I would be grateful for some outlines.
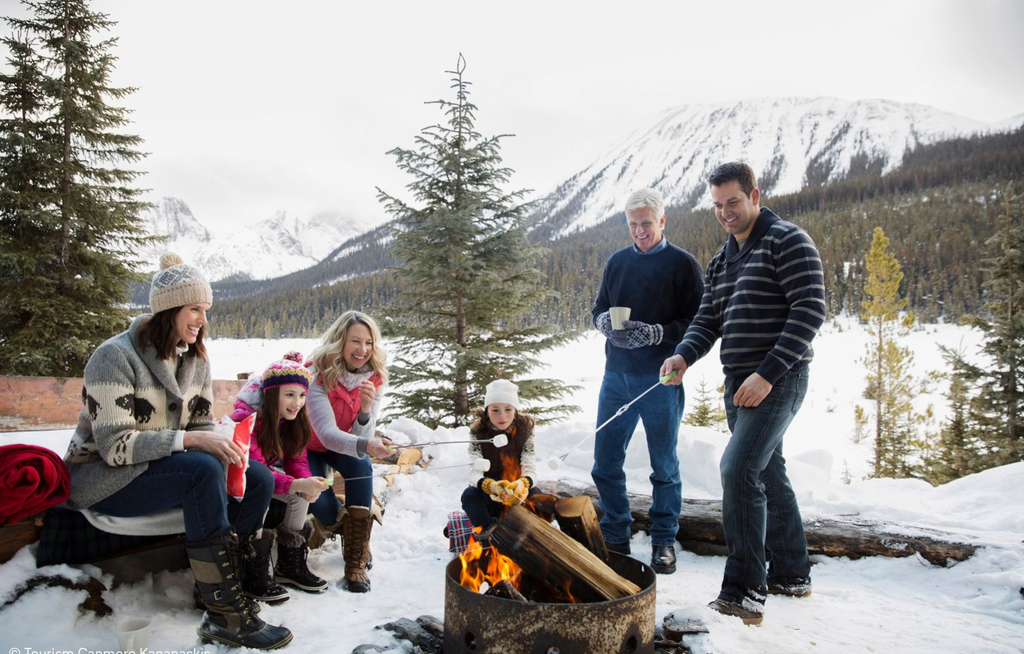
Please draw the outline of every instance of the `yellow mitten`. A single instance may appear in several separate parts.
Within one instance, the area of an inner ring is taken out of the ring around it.
[[[530,481],[526,478],[520,478],[510,484],[509,491],[517,498],[517,502],[522,502],[527,499],[530,486]]]
[[[487,477],[481,485],[481,489],[490,496],[491,500],[498,503],[506,503],[505,499],[508,494],[508,486],[509,482],[505,480],[494,480]]]

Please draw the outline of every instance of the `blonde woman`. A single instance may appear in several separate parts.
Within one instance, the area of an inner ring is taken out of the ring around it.
[[[331,532],[343,535],[346,586],[350,592],[369,592],[370,586],[367,569],[371,528],[372,470],[369,456],[389,457],[388,441],[374,437],[375,424],[379,414],[381,391],[387,380],[386,353],[382,348],[380,330],[372,317],[357,311],[347,311],[338,318],[322,337],[322,344],[316,348],[310,358],[314,381],[309,390],[307,410],[314,433],[307,447],[309,469],[314,476],[325,476],[329,466],[337,470],[345,480],[345,509],[332,492],[325,492],[309,507],[312,514]]]

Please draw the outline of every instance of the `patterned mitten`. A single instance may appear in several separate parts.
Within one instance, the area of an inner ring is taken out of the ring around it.
[[[628,320],[623,323],[623,331],[626,331],[628,343],[626,347],[630,349],[660,344],[663,337],[663,327],[659,324],[649,324],[637,321],[630,321]]]

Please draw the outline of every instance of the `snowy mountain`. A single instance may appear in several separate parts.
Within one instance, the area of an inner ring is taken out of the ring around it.
[[[558,187],[539,202],[533,218],[555,237],[579,231],[619,213],[630,192],[648,186],[661,190],[668,204],[688,209],[711,205],[705,178],[718,164],[734,160],[746,161],[756,170],[764,194],[792,193],[808,185],[825,183],[861,172],[886,173],[899,166],[906,148],[981,131],[1012,129],[1012,120],[990,125],[925,106],[876,99],[852,101],[835,98],[778,98],[715,104],[688,105],[665,110]]]
[[[256,279],[278,277],[316,264],[342,243],[365,231],[364,227],[337,214],[321,213],[304,220],[282,210],[265,220],[223,233],[213,233],[201,224],[182,200],[168,197],[161,200],[144,218],[151,234],[167,236],[167,240],[140,255],[146,260],[157,262],[160,253],[170,251],[178,253],[184,260],[199,267],[214,281],[230,277]]]

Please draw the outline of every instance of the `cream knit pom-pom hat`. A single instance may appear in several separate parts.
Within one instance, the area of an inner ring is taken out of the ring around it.
[[[150,294],[150,307],[153,314],[166,310],[191,304],[208,303],[212,305],[213,299],[211,286],[197,268],[184,263],[180,256],[172,253],[166,253],[160,257],[160,270],[153,276]]]

